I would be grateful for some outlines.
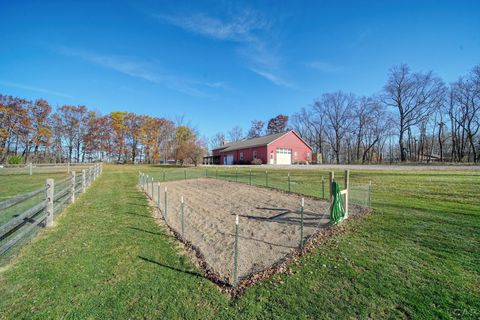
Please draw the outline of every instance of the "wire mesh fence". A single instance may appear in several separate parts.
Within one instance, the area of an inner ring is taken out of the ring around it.
[[[179,176],[179,171],[158,179],[143,173],[139,173],[139,184],[158,208],[158,218],[162,218],[172,231],[189,246],[200,252],[200,257],[204,259],[207,272],[217,282],[233,286],[255,274],[267,272],[299,250],[315,235],[330,225],[329,203],[321,198],[329,198],[329,180],[321,177],[316,179],[302,180],[302,175],[261,172],[257,171],[223,170],[197,170],[196,175],[183,172],[183,179],[174,179]],[[368,188],[361,184],[350,189],[351,203],[368,204]],[[301,191],[315,196],[302,196]],[[352,207],[351,214],[356,214],[356,208]],[[253,188],[249,185],[265,187],[269,188]],[[209,179],[192,179],[197,177],[206,177]],[[322,190],[322,180],[326,191]],[[239,184],[229,184],[233,181]]]
[[[84,191],[101,173],[102,169],[100,164],[82,171],[78,174],[72,170],[71,174],[63,179],[47,179],[45,186],[33,191],[15,196],[0,202],[0,264],[9,259],[18,249],[42,228],[51,225],[53,221],[62,211],[67,205],[75,201],[75,197]]]

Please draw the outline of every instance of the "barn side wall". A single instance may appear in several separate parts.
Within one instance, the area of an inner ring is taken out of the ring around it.
[[[273,155],[276,164],[276,148],[286,148],[292,150],[292,163],[300,162],[304,162],[306,161],[310,163],[312,162],[312,149],[307,145],[293,132],[290,132],[278,139],[272,142],[268,146],[268,153],[270,156]],[[294,156],[295,152],[297,152],[297,157]]]
[[[222,164],[224,163],[224,159],[228,154],[232,154],[233,156],[234,163],[238,163],[240,160],[240,153],[243,152],[243,156],[244,160],[245,161],[249,163],[253,160],[253,151],[256,150],[257,152],[257,158],[261,159],[263,164],[267,163],[267,146],[260,146],[256,147],[241,149],[228,152],[220,152],[220,163]]]

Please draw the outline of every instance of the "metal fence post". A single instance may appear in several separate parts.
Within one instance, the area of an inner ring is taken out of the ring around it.
[[[288,191],[290,194],[291,190],[291,184],[290,173],[288,173]]]
[[[330,199],[330,203],[332,203],[333,193],[332,187],[334,180],[334,171],[331,171],[329,177],[329,189]]]
[[[206,168],[205,171],[205,177],[208,177],[208,168]]]
[[[72,174],[72,178],[71,193],[71,203],[74,203],[75,201],[75,191],[76,179],[76,175],[75,171],[72,171],[71,174]]]
[[[168,206],[166,205],[168,205],[167,200],[167,187],[165,187],[164,192],[164,214],[165,218],[164,216],[166,223],[167,221],[167,210]]]
[[[216,173],[215,178],[218,179],[218,169],[216,169]]]
[[[158,182],[157,187],[157,205],[159,209],[160,207],[160,199],[161,201],[160,196],[160,185]]]
[[[268,187],[268,171],[265,171],[266,177],[265,175],[266,179],[266,187]]]
[[[84,168],[82,171],[82,193],[85,193],[86,191],[86,172]]]
[[[185,168],[184,172],[185,180],[187,180],[187,173]]]
[[[301,222],[300,239],[300,246],[303,250],[303,245],[304,223],[304,199],[302,196],[301,203],[301,208],[300,212],[301,218]]]
[[[368,207],[371,208],[371,187],[372,183],[371,185],[371,180],[369,180],[368,189]]]
[[[151,195],[153,201],[154,193],[154,179],[152,176],[151,181]]]
[[[235,168],[235,181],[238,182],[238,168]]]
[[[47,186],[46,194],[46,198],[47,202],[46,211],[47,214],[46,219],[46,226],[48,227],[52,225],[53,223],[54,208],[53,204],[54,196],[54,179],[47,179],[46,182],[46,188]]]
[[[70,173],[70,162],[68,162],[67,165],[67,173]]]
[[[167,172],[163,171],[163,181],[167,180],[166,179],[166,173]]]
[[[235,223],[235,232],[234,251],[234,275],[233,273],[234,279],[234,286],[238,285],[237,284],[238,278],[238,235],[239,221],[239,217],[237,213]]]
[[[345,207],[345,218],[348,218],[349,209],[348,211],[349,203],[349,170],[345,170],[344,177],[344,187],[346,191],[345,196],[345,203],[344,201]]]
[[[252,185],[252,171],[250,168],[249,179],[249,184]]]
[[[181,196],[181,234],[183,240],[184,238],[184,198],[185,197]]]
[[[325,199],[325,185],[324,178],[322,175],[322,199]]]

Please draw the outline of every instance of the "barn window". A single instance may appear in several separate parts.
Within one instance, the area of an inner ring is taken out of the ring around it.
[[[257,159],[257,152],[255,149],[253,152],[253,159]]]
[[[298,158],[298,154],[296,150],[294,153],[294,159],[297,159]]]
[[[242,162],[244,160],[244,156],[243,152],[240,152],[240,153],[239,157]]]
[[[310,160],[311,159],[311,155],[310,152],[307,152],[307,160]]]

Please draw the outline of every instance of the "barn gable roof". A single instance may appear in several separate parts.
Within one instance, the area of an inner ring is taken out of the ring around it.
[[[243,140],[235,142],[228,143],[220,147],[213,149],[214,150],[219,150],[223,152],[232,151],[240,149],[248,148],[257,146],[261,146],[266,145],[288,133],[289,132],[283,132],[281,133],[273,134],[250,139],[247,140]]]
[[[295,131],[291,130],[290,131],[269,135],[259,137],[246,140],[243,140],[235,142],[228,143],[220,147],[213,149],[214,150],[224,152],[234,151],[236,150],[254,147],[263,146],[267,145],[274,141],[291,132],[292,132],[309,147],[310,147]]]

